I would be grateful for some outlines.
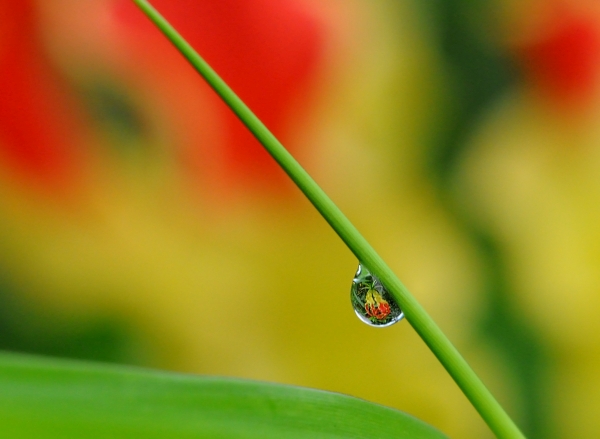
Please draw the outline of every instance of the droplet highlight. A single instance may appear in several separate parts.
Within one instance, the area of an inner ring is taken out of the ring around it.
[[[361,321],[370,326],[377,327],[385,327],[393,325],[404,318],[404,314],[396,302],[378,278],[374,275],[360,263],[353,280],[351,290],[351,303],[356,314]]]

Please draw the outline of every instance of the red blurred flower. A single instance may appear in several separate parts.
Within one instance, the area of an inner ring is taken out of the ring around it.
[[[154,0],[153,4],[180,32],[277,136],[285,142],[288,125],[301,106],[307,102],[307,92],[316,69],[322,44],[321,30],[317,19],[304,2],[293,0]],[[229,186],[244,187],[257,184],[277,191],[288,181],[269,156],[236,117],[212,92],[195,98],[208,100],[210,117],[204,119],[196,115],[193,129],[203,131],[218,130],[206,152],[201,145],[191,145],[184,151],[183,160],[191,164],[198,174],[203,175],[212,168],[218,170],[219,177]],[[117,15],[123,37],[132,44],[132,56],[143,61],[131,66],[140,77],[149,74],[154,75],[155,80],[169,82],[180,80],[192,71],[187,63],[129,0],[118,3]],[[181,81],[178,86],[187,89],[185,99],[189,98],[191,86]],[[203,81],[194,74],[191,81]]]
[[[45,57],[39,37],[39,25],[36,14],[36,2],[29,0],[0,0],[0,165],[5,173],[10,173],[26,186],[51,193],[63,193],[76,186],[79,159],[76,151],[78,139],[78,125],[73,116],[76,112],[67,88]]]
[[[528,23],[537,30],[533,36],[517,43],[516,51],[527,78],[542,92],[562,104],[581,104],[587,102],[598,85],[598,76],[600,64],[600,21],[594,13],[587,14],[582,10],[578,10],[574,4],[561,1],[543,2],[536,14],[531,14],[531,22],[539,21],[536,23]]]
[[[213,191],[221,187],[245,188],[250,185],[277,191],[289,185],[289,181],[246,129],[130,0],[91,2],[62,1],[49,8],[33,0],[0,0],[0,165],[21,177],[21,181],[54,191],[59,187],[75,187],[90,139],[81,142],[82,133],[89,133],[91,114],[86,114],[67,80],[56,71],[44,52],[49,43],[40,39],[40,25],[37,14],[41,8],[56,22],[44,36],[53,39],[50,46],[59,51],[62,67],[75,70],[78,81],[87,74],[92,82],[103,75],[111,76],[106,83],[116,83],[123,90],[133,90],[134,103],[155,107],[158,111],[141,108],[141,113],[153,113],[152,123],[162,125],[157,130],[178,157],[183,167]],[[284,141],[289,140],[288,130],[294,117],[308,102],[308,91],[315,74],[322,45],[322,34],[319,20],[307,3],[297,0],[154,0],[153,4],[164,14],[246,102],[276,135]]]

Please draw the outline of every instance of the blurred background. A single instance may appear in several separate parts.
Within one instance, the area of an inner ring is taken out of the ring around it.
[[[351,309],[348,291],[358,262],[254,139],[140,12],[127,0],[0,0],[0,349],[139,365],[178,371],[250,378],[319,388],[349,394],[404,410],[442,429],[452,437],[493,437],[466,399],[406,321],[385,330],[362,325]],[[152,1],[286,145],[369,240],[466,357],[529,438],[596,437],[600,427],[600,83],[600,6],[596,0],[431,0],[156,0]]]

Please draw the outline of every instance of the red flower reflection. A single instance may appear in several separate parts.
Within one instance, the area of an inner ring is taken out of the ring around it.
[[[389,304],[381,295],[378,291],[374,290],[369,290],[366,295],[365,309],[367,316],[371,318],[375,318],[379,320],[383,320],[387,318],[391,312],[391,309]]]

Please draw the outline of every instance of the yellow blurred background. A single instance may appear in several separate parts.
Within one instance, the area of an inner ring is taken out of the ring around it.
[[[280,382],[341,392],[401,409],[429,422],[453,437],[493,437],[469,403],[406,321],[384,330],[362,325],[351,309],[348,292],[358,262],[312,207],[184,60],[127,0],[0,0],[0,349]],[[594,438],[600,430],[600,91],[600,6],[593,0],[496,0],[491,2],[392,0],[156,0],[152,1],[269,126],[369,240],[474,367],[529,438]]]

